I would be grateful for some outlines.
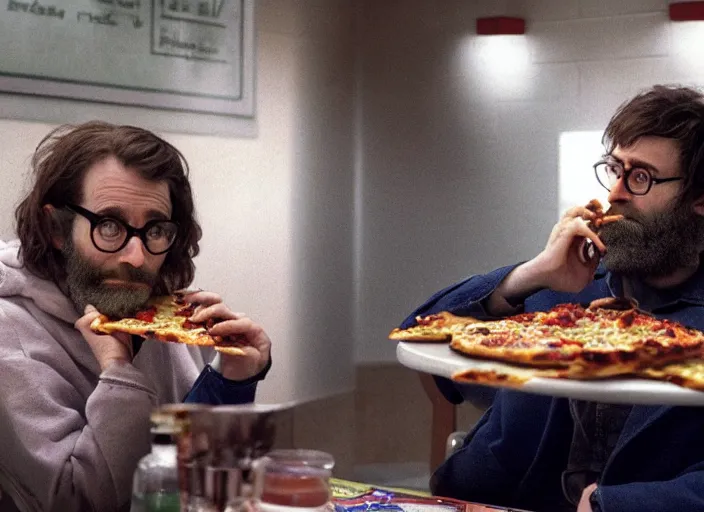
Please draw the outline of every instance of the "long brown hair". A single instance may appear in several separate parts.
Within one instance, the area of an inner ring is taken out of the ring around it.
[[[143,178],[152,181],[163,181],[168,183],[172,205],[172,219],[179,224],[179,232],[175,243],[168,253],[160,272],[161,282],[159,292],[166,293],[187,287],[193,281],[195,270],[193,259],[199,252],[199,242],[202,232],[195,216],[193,197],[188,177],[188,166],[182,154],[170,144],[147,130],[130,126],[119,126],[97,121],[76,125],[63,125],[52,131],[39,143],[31,162],[34,186],[15,211],[16,230],[21,243],[20,254],[24,264],[31,272],[43,278],[59,283],[65,278],[65,263],[63,255],[52,245],[52,236],[70,237],[73,215],[59,209],[67,203],[80,203],[82,199],[84,175],[92,165],[112,156],[128,168],[136,170]],[[57,215],[50,216],[43,208],[46,204],[57,207]]]
[[[690,202],[704,195],[704,95],[695,89],[679,86],[656,85],[620,106],[608,124],[602,140],[607,153],[610,154],[616,146],[627,147],[643,136],[657,136],[674,140],[679,147],[681,172],[685,178],[681,196],[683,200]]]

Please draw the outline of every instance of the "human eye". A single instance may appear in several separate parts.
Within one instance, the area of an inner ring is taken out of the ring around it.
[[[176,231],[175,227],[172,223],[168,222],[156,222],[147,229],[146,236],[149,240],[164,240],[171,241],[175,237]]]
[[[100,237],[106,240],[111,240],[116,239],[122,237],[124,233],[124,229],[122,225],[114,219],[107,218],[102,220],[101,220],[97,226],[97,230]]]
[[[166,230],[163,225],[159,223],[156,223],[148,228],[146,235],[149,239],[156,240],[162,239],[168,237]]]
[[[650,174],[646,171],[644,169],[640,169],[636,168],[631,173],[630,180],[639,185],[645,185],[649,183],[650,179]]]

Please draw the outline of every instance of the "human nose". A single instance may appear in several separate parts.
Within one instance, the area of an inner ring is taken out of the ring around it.
[[[146,250],[141,239],[137,236],[132,236],[125,247],[120,252],[120,257],[119,259],[120,263],[127,263],[133,267],[138,268],[144,264],[146,255]]]
[[[625,175],[626,173],[622,172],[614,182],[613,180],[609,193],[607,201],[612,204],[616,202],[629,200],[632,195],[626,187],[626,180]]]

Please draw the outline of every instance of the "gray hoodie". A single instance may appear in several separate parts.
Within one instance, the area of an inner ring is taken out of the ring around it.
[[[87,343],[73,326],[79,316],[72,303],[52,282],[37,278],[24,269],[18,259],[18,242],[0,242],[0,488],[15,501],[20,510],[95,511],[108,512],[125,506],[129,502],[133,472],[138,460],[150,450],[149,414],[157,404],[182,401],[204,366],[203,356],[197,349],[183,345],[145,342],[132,364],[114,365],[102,373]],[[0,500],[0,510],[14,510],[6,497]]]

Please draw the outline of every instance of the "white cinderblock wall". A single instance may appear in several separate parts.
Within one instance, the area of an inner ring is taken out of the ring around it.
[[[357,326],[356,358],[358,362],[394,361],[394,344],[384,339],[390,329],[433,292],[465,276],[529,258],[541,251],[558,213],[558,145],[561,132],[603,129],[616,107],[639,90],[656,83],[704,84],[704,22],[674,23],[667,19],[667,0],[365,0],[362,15],[362,77],[363,145],[361,280]],[[476,37],[475,18],[490,15],[523,16],[527,21],[527,35],[510,37]],[[584,172],[591,172],[592,160],[583,162]]]

